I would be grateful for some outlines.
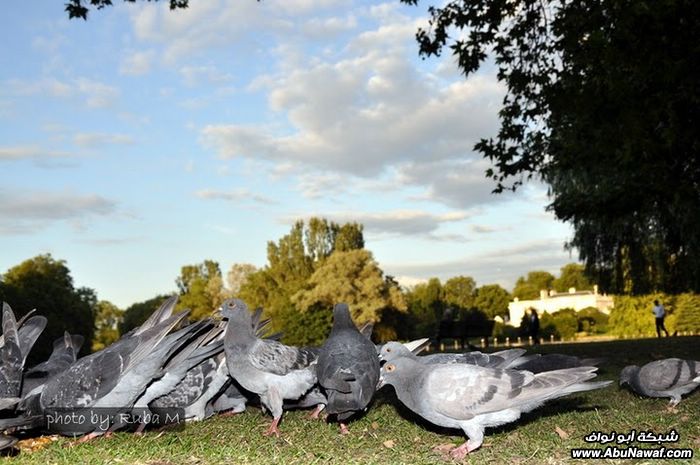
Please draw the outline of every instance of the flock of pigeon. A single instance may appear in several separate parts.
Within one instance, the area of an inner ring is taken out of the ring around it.
[[[136,416],[112,415],[107,428],[90,421],[80,425],[81,430],[70,430],[83,441],[127,427],[141,433],[149,421],[144,412],[170,408],[180,409],[186,421],[202,420],[218,413],[244,411],[248,402],[256,399],[273,420],[264,434],[280,436],[279,424],[284,410],[292,408],[314,408],[312,416],[317,418],[323,409],[339,423],[341,433],[348,433],[347,422],[368,407],[376,391],[384,385],[393,385],[399,400],[417,414],[435,425],[463,430],[468,440],[449,454],[459,459],[482,445],[485,428],[512,422],[551,399],[607,386],[612,381],[595,381],[598,360],[555,354],[528,354],[522,349],[510,349],[490,354],[478,352],[420,355],[428,339],[402,344],[394,341],[379,346],[370,342],[371,325],[359,330],[352,321],[347,304],[337,304],[333,310],[333,323],[330,335],[321,347],[292,347],[279,342],[279,335],[266,334],[267,320],[261,320],[262,310],[251,312],[240,299],[228,299],[219,310],[222,320],[208,319],[186,325],[187,311],[174,314],[177,297],[170,297],[144,323],[104,349],[84,357],[76,358],[84,338],[68,334],[54,342],[53,352],[47,361],[25,370],[26,357],[46,325],[46,318],[30,314],[17,321],[9,305],[3,303],[2,332],[0,339],[0,450],[14,446],[16,439],[8,434],[31,430],[47,431],[47,416],[56,411],[105,408],[117,413],[141,412]],[[700,361],[665,358],[640,367],[630,365],[622,371],[620,382],[640,394],[652,397],[670,397],[672,406],[700,384]],[[127,418],[140,418],[136,425]]]

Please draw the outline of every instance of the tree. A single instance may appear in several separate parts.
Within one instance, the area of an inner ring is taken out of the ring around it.
[[[221,304],[226,297],[224,292],[222,276],[218,263],[211,260],[206,260],[200,264],[182,266],[180,275],[176,280],[180,295],[177,309],[190,309],[189,319],[198,320],[210,316]]]
[[[98,302],[96,306],[95,327],[95,335],[92,344],[92,352],[97,351],[102,349],[119,339],[120,334],[119,330],[119,326],[123,319],[124,312],[115,305],[108,301],[103,300]]]
[[[489,318],[493,318],[496,316],[506,317],[509,316],[508,307],[511,297],[507,290],[496,284],[482,286],[476,289],[476,296],[474,300],[474,306],[485,313]]]
[[[458,309],[466,310],[473,307],[476,290],[476,283],[473,278],[465,276],[457,276],[447,280],[442,287],[445,302],[448,306],[452,306]]]
[[[295,222],[290,231],[276,242],[270,241],[267,245],[267,265],[249,275],[240,288],[239,296],[252,308],[263,307],[265,316],[272,319],[271,326],[273,331],[283,331],[283,341],[292,344],[306,344],[310,341],[309,336],[304,334],[304,328],[325,328],[324,323],[315,324],[320,320],[312,316],[316,314],[322,321],[325,317],[310,310],[303,316],[291,297],[307,287],[307,282],[314,272],[319,267],[337,250],[347,251],[364,245],[362,226],[356,223],[348,223],[341,225],[318,218],[311,218],[306,226],[303,220]]]
[[[257,269],[253,264],[242,264],[236,263],[231,266],[231,268],[227,274],[227,291],[230,296],[237,296],[239,293],[241,288],[251,274],[255,272]]]
[[[94,332],[94,322],[97,300],[94,290],[85,287],[75,288],[70,271],[64,260],[56,260],[49,254],[43,254],[27,260],[7,270],[0,279],[0,300],[7,301],[12,307],[18,319],[32,309],[37,309],[37,313],[47,318],[47,325],[30,353],[28,365],[47,359],[51,352],[53,340],[63,336],[64,331],[84,335],[85,341],[81,353],[86,354],[90,349]]]
[[[125,310],[121,321],[118,325],[119,333],[122,335],[139,326],[168,298],[171,297],[168,295],[159,295],[157,296],[142,302],[134,303]]]
[[[585,270],[583,265],[575,263],[570,263],[561,268],[560,276],[553,281],[552,286],[558,292],[566,292],[571,288],[575,288],[578,290],[584,290],[591,289],[592,285],[585,275]]]
[[[303,311],[313,308],[323,308],[330,314],[334,304],[342,302],[347,303],[356,324],[375,323],[375,332],[381,340],[395,339],[396,335],[392,328],[382,328],[381,323],[384,312],[391,310],[406,311],[406,302],[398,286],[387,280],[370,252],[364,249],[346,251],[336,251],[309,277],[306,288],[292,296],[292,301]],[[320,342],[327,336],[330,326],[321,335]]]
[[[529,300],[539,298],[540,292],[542,290],[547,290],[551,289],[555,278],[551,273],[544,271],[533,271],[528,273],[526,278],[521,276],[518,279],[513,290],[513,297],[516,297],[521,300]]]
[[[427,283],[421,283],[414,286],[406,292],[406,297],[408,308],[409,320],[406,328],[402,328],[406,332],[399,332],[400,337],[408,339],[413,339],[421,337],[430,337],[437,334],[438,325],[443,316],[445,310],[444,293],[441,282],[438,278],[430,278]]]
[[[69,19],[80,18],[87,20],[89,9],[86,5],[88,4],[88,0],[69,0],[65,5],[65,11],[69,14]],[[99,10],[107,6],[112,6],[112,0],[89,0],[89,4]],[[169,0],[171,10],[186,8],[188,7],[188,0]],[[123,0],[129,2],[133,3],[137,0]]]
[[[475,72],[488,56],[492,56],[498,68],[497,76],[507,89],[499,115],[501,128],[494,137],[481,139],[474,148],[493,163],[486,174],[495,180],[495,193],[515,188],[534,176],[548,182],[551,202],[548,208],[561,220],[571,223],[575,234],[566,247],[577,249],[590,277],[608,291],[640,294],[657,290],[675,292],[700,289],[700,216],[688,213],[700,211],[700,111],[700,75],[696,64],[700,59],[700,48],[696,46],[700,23],[700,3],[690,0],[671,0],[660,2],[637,2],[626,0],[603,0],[594,2],[513,0],[509,1],[476,0],[468,2],[452,0],[439,7],[430,7],[430,25],[416,34],[422,56],[439,55],[444,47],[450,47],[466,77]],[[419,0],[401,0],[414,6]]]

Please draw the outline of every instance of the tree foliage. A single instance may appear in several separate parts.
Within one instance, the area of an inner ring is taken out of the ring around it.
[[[487,174],[496,181],[495,192],[516,188],[534,175],[548,183],[552,202],[548,208],[560,219],[573,225],[574,234],[568,246],[577,249],[590,277],[607,292],[640,294],[658,290],[675,293],[700,290],[700,216],[690,213],[700,211],[700,110],[700,74],[696,65],[699,60],[700,4],[694,0],[634,1],[628,0],[574,1],[494,0],[452,1],[430,9],[430,25],[416,34],[422,56],[438,55],[449,46],[465,76],[474,73],[489,55],[498,66],[498,79],[507,87],[500,114],[500,129],[493,138],[483,138],[474,148],[493,163]],[[419,0],[401,0],[416,5]]]
[[[27,260],[7,270],[2,276],[0,282],[0,300],[7,301],[12,307],[18,319],[32,309],[37,309],[37,313],[46,317],[48,321],[47,325],[30,354],[29,364],[46,360],[51,353],[53,340],[62,337],[65,331],[85,336],[85,343],[81,352],[86,354],[90,349],[94,333],[93,325],[97,303],[95,292],[87,287],[76,288],[65,260],[56,260],[49,254],[43,254]]]
[[[408,322],[399,333],[399,337],[403,339],[413,339],[421,337],[430,337],[437,334],[438,325],[444,314],[446,307],[444,300],[444,291],[441,283],[438,278],[431,278],[425,283],[421,283],[414,286],[406,292],[406,297],[408,309]]]
[[[569,263],[561,268],[560,276],[553,281],[552,286],[557,292],[567,292],[570,288],[574,288],[577,290],[587,290],[592,289],[593,286],[585,274],[585,268],[582,264],[574,263]]]
[[[539,298],[541,290],[548,290],[552,289],[555,278],[551,273],[544,271],[530,271],[526,277],[519,277],[516,282],[513,292],[513,297],[516,297],[521,300],[529,300]]]
[[[119,325],[123,320],[124,312],[115,305],[108,301],[102,300],[97,302],[95,318],[95,334],[92,343],[92,352],[97,351],[102,349],[119,339],[120,335],[119,329]]]
[[[190,309],[189,319],[198,320],[212,315],[227,296],[224,289],[222,275],[218,263],[212,260],[205,260],[204,262],[194,265],[187,265],[182,267],[180,276],[176,280],[180,295],[177,309]]]
[[[491,284],[482,286],[476,289],[476,296],[474,300],[474,306],[486,314],[490,318],[497,316],[505,317],[509,314],[508,307],[511,297],[507,290],[506,290],[497,284]]]
[[[122,320],[118,325],[120,335],[124,334],[140,325],[170,296],[168,295],[159,295],[157,296],[142,302],[138,302],[131,305],[124,311]]]
[[[476,282],[472,277],[464,276],[456,276],[447,280],[442,287],[443,291],[444,300],[447,305],[460,309],[470,309],[474,306],[474,302],[476,291]]]
[[[406,303],[398,285],[386,279],[371,253],[365,249],[347,251],[335,251],[310,276],[304,289],[292,296],[292,300],[300,310],[305,311],[314,308],[325,308],[329,313],[335,303],[344,302],[349,305],[354,322],[359,326],[365,323],[375,323],[375,333],[381,341],[395,339],[396,334],[393,328],[381,326],[384,312],[392,310],[406,311]],[[330,327],[323,333],[327,334]]]
[[[89,5],[99,10],[107,6],[112,6],[113,4],[112,0],[69,0],[65,5],[65,11],[69,14],[69,19],[80,18],[86,20],[89,12]],[[169,0],[170,8],[171,10],[187,8],[189,1],[187,0]],[[133,3],[137,0],[123,0],[127,2]]]
[[[311,277],[336,251],[343,252],[362,249],[364,245],[362,224],[348,223],[341,225],[318,218],[311,218],[306,226],[304,221],[298,221],[292,226],[291,231],[276,242],[269,241],[267,245],[267,265],[249,275],[240,288],[239,297],[253,307],[263,307],[266,316],[272,318],[271,325],[274,331],[284,331],[283,340],[288,343],[301,344],[322,340],[327,334],[324,321],[330,321],[329,317],[321,317],[319,325],[310,323],[310,314],[303,315],[292,297],[301,291],[309,288],[308,282]],[[328,308],[309,307],[308,312],[331,312]],[[299,321],[305,321],[304,327],[299,325]]]

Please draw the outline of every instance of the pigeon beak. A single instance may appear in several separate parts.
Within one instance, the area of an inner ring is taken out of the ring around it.
[[[385,382],[384,377],[380,376],[377,386],[377,390],[384,386]]]

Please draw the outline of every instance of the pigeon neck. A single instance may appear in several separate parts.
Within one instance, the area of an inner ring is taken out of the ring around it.
[[[352,328],[356,329],[349,312],[346,307],[345,309],[334,309],[332,333],[345,330]]]

